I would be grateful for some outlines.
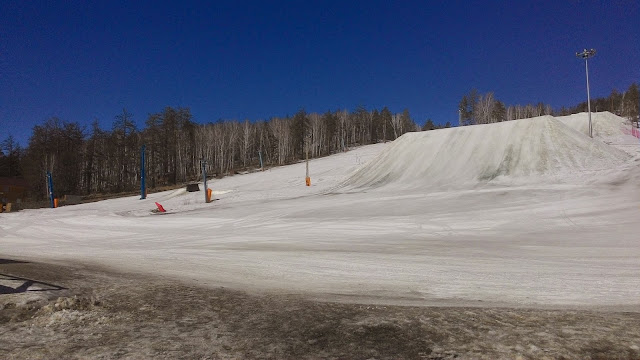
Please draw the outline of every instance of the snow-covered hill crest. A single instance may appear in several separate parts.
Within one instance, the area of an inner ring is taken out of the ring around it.
[[[494,181],[522,181],[541,180],[559,182],[583,179],[594,172],[613,168],[622,165],[630,160],[631,156],[625,152],[598,139],[592,139],[580,131],[581,118],[576,117],[562,121],[551,116],[541,116],[536,118],[497,123],[406,134],[398,139],[377,157],[346,179],[339,187],[352,190],[384,187],[405,188],[425,188],[472,185]],[[601,133],[611,134],[613,126],[607,121],[604,126],[595,126]]]

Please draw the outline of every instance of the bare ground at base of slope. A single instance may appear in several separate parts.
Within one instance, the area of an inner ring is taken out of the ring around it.
[[[313,301],[298,296],[282,294],[252,294],[220,287],[202,287],[164,278],[135,274],[123,274],[84,265],[50,264],[0,259],[0,359],[78,359],[82,358],[109,359],[396,359],[640,359],[640,313],[619,311],[520,309],[501,307],[433,307],[391,306]]]

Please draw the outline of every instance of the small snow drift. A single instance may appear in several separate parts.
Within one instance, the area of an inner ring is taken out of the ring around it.
[[[497,179],[542,177],[564,179],[582,175],[586,172],[605,169],[620,165],[629,160],[630,156],[624,152],[606,144],[592,139],[551,116],[542,116],[536,118],[497,123],[406,134],[399,138],[373,160],[345,180],[339,187],[346,189],[361,190],[391,185],[396,189],[407,188],[430,188],[444,186],[472,185]]]

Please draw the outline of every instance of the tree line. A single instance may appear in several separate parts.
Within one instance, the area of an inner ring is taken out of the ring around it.
[[[166,107],[161,112],[149,114],[142,129],[138,128],[132,114],[125,109],[115,117],[111,129],[102,129],[96,120],[87,128],[76,122],[68,122],[54,117],[34,127],[27,148],[22,148],[11,135],[0,143],[0,177],[23,177],[28,181],[33,199],[43,199],[46,194],[45,173],[52,172],[56,194],[86,195],[131,192],[140,187],[140,147],[146,145],[146,162],[147,188],[155,189],[201,179],[201,159],[208,161],[207,176],[221,176],[258,167],[284,165],[304,159],[307,150],[311,158],[326,156],[356,146],[393,140],[409,131],[428,131],[452,125],[436,125],[429,118],[422,127],[417,125],[406,110],[400,113],[392,113],[388,108],[368,110],[362,106],[352,111],[342,110],[323,113],[307,113],[302,109],[292,116],[276,117],[262,121],[222,120],[206,124],[196,124],[189,109]],[[586,111],[586,102],[554,110],[549,104],[506,105],[490,93],[482,94],[472,89],[459,103],[460,125],[484,124],[545,115],[564,115]],[[639,97],[638,85],[634,82],[625,92],[612,91],[611,96],[592,99],[592,111],[609,111],[637,122]]]
[[[611,93],[608,97],[603,97],[591,99],[591,111],[609,111],[619,116],[624,117],[631,121],[637,122],[638,120],[640,101],[640,93],[638,84],[635,82],[630,85],[626,91],[620,93],[617,89],[613,89]],[[563,107],[558,110],[558,115],[567,115],[575,113],[585,112],[589,109],[586,101],[572,107],[567,108]]]
[[[587,111],[587,101],[572,107],[565,107],[555,110],[548,104],[541,103],[522,105],[506,105],[495,97],[493,92],[482,94],[473,88],[469,93],[465,94],[459,102],[459,126],[479,124],[484,124],[521,119],[535,117],[544,115],[563,116]],[[591,111],[608,111],[637,123],[639,108],[640,97],[637,83],[633,82],[625,92],[619,92],[614,89],[610,96],[591,99]]]
[[[304,159],[307,150],[310,158],[329,155],[356,146],[393,140],[407,132],[420,130],[406,109],[400,113],[393,113],[386,107],[379,111],[359,107],[354,111],[329,111],[323,114],[299,111],[293,116],[275,117],[265,121],[222,120],[206,124],[196,124],[189,109],[166,107],[161,112],[149,114],[142,129],[138,129],[132,114],[125,109],[115,117],[111,129],[102,129],[96,120],[88,129],[75,122],[69,122],[54,117],[34,127],[27,148],[21,149],[10,135],[3,143],[0,153],[0,176],[24,177],[30,185],[31,194],[34,199],[43,199],[46,195],[45,173],[52,172],[55,193],[59,195],[72,194],[82,195],[132,192],[140,188],[140,148],[145,144],[147,187],[153,189],[202,179],[201,160],[207,160],[207,176],[222,176],[243,170],[265,166],[285,165]]]

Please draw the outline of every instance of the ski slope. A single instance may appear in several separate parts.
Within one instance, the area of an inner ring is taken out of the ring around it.
[[[630,159],[630,155],[601,141],[595,141],[551,116],[542,116],[535,118],[490,124],[405,134],[391,145],[380,155],[344,182],[344,188],[364,189],[389,185],[393,188],[433,189],[438,187],[471,186],[492,181],[522,181],[526,178],[531,183],[543,181],[557,183],[583,178],[591,172],[622,165]]]
[[[596,113],[592,113],[592,125],[594,138],[598,139],[617,148],[625,151],[634,156],[640,155],[640,139],[631,135],[632,133],[630,125],[625,119],[613,114],[609,112],[600,112]],[[580,113],[567,116],[557,117],[557,119],[573,129],[582,133],[588,135],[588,113]]]
[[[362,147],[310,162],[312,187],[304,186],[305,163],[209,181],[217,200],[205,205],[203,192],[191,193],[180,190],[151,194],[146,200],[130,197],[55,209],[26,210],[18,213],[0,214],[0,254],[5,258],[93,264],[125,271],[184,280],[207,286],[227,286],[243,290],[292,293],[328,300],[429,305],[493,305],[545,307],[613,307],[640,310],[640,161],[631,146],[636,139],[619,128],[620,134],[602,132],[596,122],[594,140],[582,132],[586,116],[580,114],[565,118],[546,117],[495,124],[407,134],[393,142]],[[169,211],[164,215],[151,214],[157,200]],[[619,121],[610,115],[595,114],[597,121]],[[621,146],[607,142],[618,136]]]

